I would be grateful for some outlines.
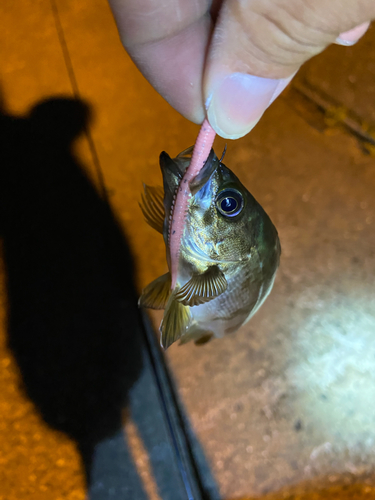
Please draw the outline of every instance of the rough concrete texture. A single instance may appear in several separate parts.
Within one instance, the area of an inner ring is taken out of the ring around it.
[[[346,48],[341,46],[333,45],[326,50],[323,57],[316,57],[304,66],[300,74],[304,76],[310,84],[321,89],[346,108],[355,112],[372,126],[375,120],[375,110],[372,102],[375,89],[375,65],[374,26],[372,26],[366,36],[361,39],[355,46]]]
[[[211,468],[223,499],[278,498],[375,498],[374,371],[375,343],[374,286],[375,160],[344,127],[330,127],[319,112],[299,104],[297,112],[292,91],[287,92],[272,105],[250,136],[229,144],[225,162],[236,173],[269,214],[279,231],[283,251],[279,273],[271,296],[250,323],[233,336],[201,346],[172,346],[166,355],[182,405]],[[165,271],[165,253],[161,238],[143,222],[138,203],[142,180],[153,185],[161,182],[156,158],[163,149],[174,155],[193,143],[199,128],[180,117],[149,87],[122,49],[108,6],[104,0],[57,1],[57,6],[80,95],[94,106],[92,133],[112,205],[129,240],[134,255],[139,289]],[[17,368],[3,340],[1,351],[3,371],[1,382],[2,427],[0,460],[3,465],[0,494],[4,499],[84,498],[84,480],[76,448],[66,437],[48,428],[18,386]],[[3,97],[9,111],[21,113],[43,96],[72,92],[51,3],[46,0],[22,1],[22,16],[18,4],[1,3],[0,11],[5,29],[0,32]],[[375,121],[374,52],[375,32],[374,28],[353,48],[332,47],[306,65],[298,78],[322,91],[369,123]],[[143,446],[130,422],[126,438],[138,451],[140,474],[147,485],[145,497],[156,498],[161,494],[151,479]],[[97,182],[87,146],[82,140],[79,151],[92,179]],[[217,140],[216,149],[221,150],[225,142]]]
[[[375,319],[373,291],[374,261],[372,224],[374,215],[374,159],[362,156],[355,141],[341,132],[320,136],[290,111],[284,102],[280,101],[239,149],[230,148],[227,161],[242,178],[246,177],[248,186],[270,215],[279,231],[283,251],[280,269],[273,293],[255,318],[237,334],[198,349],[190,344],[186,349],[172,347],[168,358],[178,381],[182,398],[219,481],[224,498],[234,498],[277,490],[284,486],[323,476],[333,482],[372,476],[375,457],[373,432],[375,383],[373,372]],[[283,129],[272,127],[275,122],[284,124]]]

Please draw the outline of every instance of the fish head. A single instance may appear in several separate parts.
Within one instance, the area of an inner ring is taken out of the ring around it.
[[[279,244],[277,232],[269,217],[260,205],[231,170],[220,161],[212,150],[203,168],[190,184],[192,194],[186,221],[186,229],[185,234],[193,252],[203,258],[220,262],[239,262],[248,260],[255,252],[265,258],[270,254],[279,253]]]

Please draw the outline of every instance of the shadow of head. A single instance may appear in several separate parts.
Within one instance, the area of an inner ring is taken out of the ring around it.
[[[8,342],[19,366],[26,391],[49,425],[70,435],[88,455],[95,444],[121,427],[121,411],[126,403],[128,391],[141,371],[140,324],[132,273],[133,265],[127,244],[106,201],[101,199],[71,152],[72,141],[83,132],[90,115],[89,108],[81,100],[66,98],[53,98],[38,104],[23,118],[0,114],[0,229],[4,244],[4,254],[7,276],[8,306]]]

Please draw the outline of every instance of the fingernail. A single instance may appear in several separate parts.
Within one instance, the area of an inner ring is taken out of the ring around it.
[[[368,28],[371,22],[365,22],[348,31],[341,33],[334,43],[345,46],[351,46],[357,43],[360,38],[364,35]]]
[[[227,139],[236,139],[245,135],[256,125],[264,112],[271,103],[290,81],[291,77],[287,79],[268,79],[240,73],[234,73],[217,80],[214,84],[209,97],[206,102],[207,117],[210,123],[218,135]]]

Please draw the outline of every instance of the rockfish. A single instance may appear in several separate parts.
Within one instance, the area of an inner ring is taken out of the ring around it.
[[[202,169],[189,185],[191,193],[181,242],[175,286],[171,288],[171,272],[167,273],[153,281],[144,289],[140,298],[140,306],[165,310],[160,329],[162,347],[167,348],[179,338],[181,344],[193,339],[197,344],[204,343],[214,337],[220,338],[226,334],[234,332],[254,315],[271,291],[279,263],[281,250],[277,231],[267,214],[234,174],[222,163],[212,149]],[[163,235],[166,248],[168,266],[171,271],[170,239],[171,221],[177,190],[181,189],[181,180],[190,162],[193,148],[189,148],[173,159],[165,151],[160,154],[160,165],[163,177],[164,188],[144,186],[141,208],[146,220],[152,227]]]

